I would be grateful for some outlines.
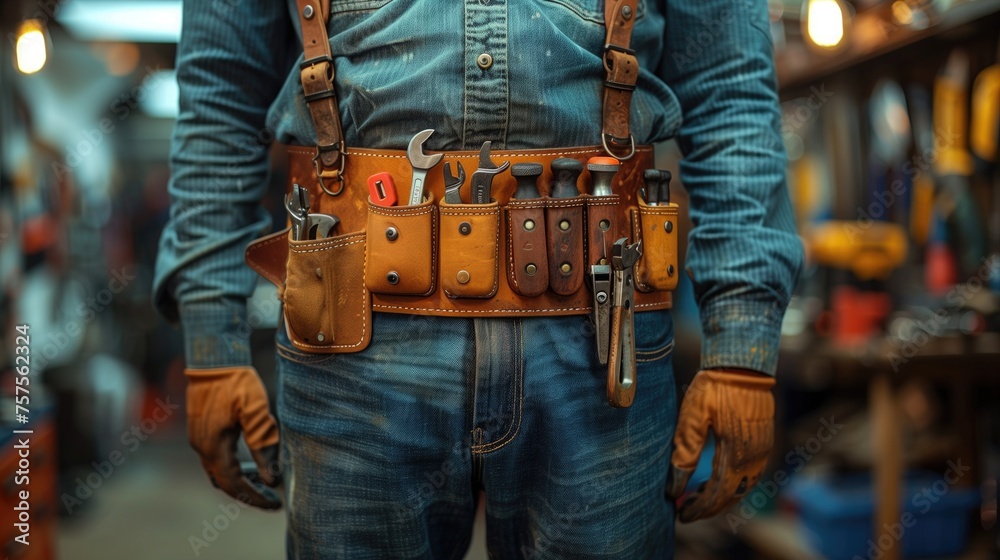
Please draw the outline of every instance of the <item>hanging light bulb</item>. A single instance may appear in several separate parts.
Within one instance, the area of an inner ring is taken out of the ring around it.
[[[30,19],[23,21],[18,30],[15,46],[15,60],[17,69],[24,74],[32,74],[39,71],[46,64],[48,39],[45,28],[38,19]]]
[[[841,45],[845,37],[849,20],[848,9],[842,0],[806,0],[803,10],[803,23],[805,35],[811,44],[824,49],[833,49]]]

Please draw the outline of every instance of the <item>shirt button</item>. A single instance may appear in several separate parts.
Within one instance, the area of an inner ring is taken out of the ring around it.
[[[482,69],[485,70],[489,69],[493,63],[493,57],[487,53],[483,53],[478,56],[476,61],[478,66]]]

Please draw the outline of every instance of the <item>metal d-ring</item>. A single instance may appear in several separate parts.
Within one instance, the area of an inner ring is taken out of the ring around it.
[[[615,154],[609,147],[607,141],[608,136],[612,136],[613,142],[620,139],[616,137],[608,134],[602,134],[602,143],[605,150],[610,156],[614,157],[620,161],[624,161],[629,159],[635,155],[635,144],[633,135],[630,134],[628,138],[630,145],[630,150],[627,156],[621,157]]]
[[[342,140],[337,146],[327,149],[321,149],[318,145],[316,155],[312,158],[317,179],[322,190],[327,194],[331,196],[338,196],[343,192],[345,184],[344,181],[344,172],[346,165],[346,159]],[[329,190],[326,185],[320,167],[321,163],[319,158],[323,151],[336,151],[340,153],[339,157],[340,165],[336,177],[340,184],[338,189],[334,191]]]

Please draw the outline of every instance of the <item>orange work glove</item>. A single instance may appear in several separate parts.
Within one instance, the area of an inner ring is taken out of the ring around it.
[[[681,406],[675,435],[667,493],[673,499],[679,499],[697,465],[710,428],[715,432],[716,449],[710,478],[678,506],[678,516],[684,523],[716,515],[743,497],[759,481],[773,444],[774,400],[770,390],[776,382],[773,377],[742,370],[705,370],[698,372],[686,393]]]
[[[279,509],[282,501],[270,488],[252,482],[244,476],[236,456],[238,439],[242,432],[256,464],[260,478],[267,486],[274,487],[281,483],[277,424],[269,410],[266,390],[255,369],[250,366],[184,370],[188,380],[186,394],[188,435],[191,446],[199,454],[203,467],[214,485],[241,502],[265,509]]]

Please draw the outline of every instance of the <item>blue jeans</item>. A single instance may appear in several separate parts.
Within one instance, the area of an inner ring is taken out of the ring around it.
[[[647,312],[636,315],[638,373],[636,398],[630,409],[613,409],[605,399],[605,368],[597,363],[590,323],[585,317],[474,319],[375,314],[371,346],[359,354],[315,355],[293,349],[282,328],[278,328],[279,414],[287,460],[288,557],[295,559],[338,558],[462,559],[468,548],[480,488],[485,496],[489,554],[494,559],[657,559],[673,557],[673,504],[663,495],[676,417],[676,399],[671,361],[673,330],[669,312]]]

